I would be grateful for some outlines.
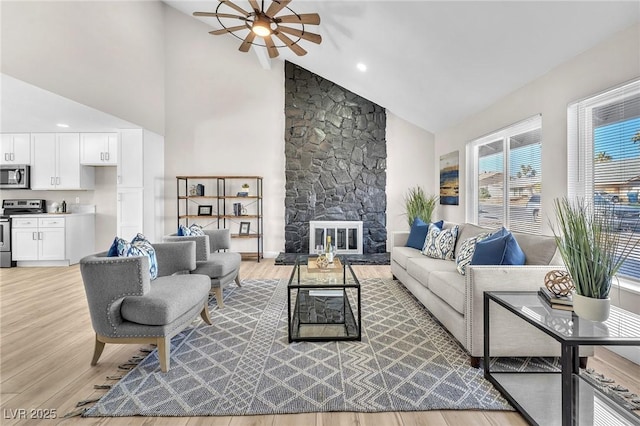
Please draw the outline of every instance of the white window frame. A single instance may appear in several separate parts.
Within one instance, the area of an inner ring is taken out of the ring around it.
[[[509,205],[508,198],[510,193],[509,182],[510,156],[509,137],[534,130],[538,128],[542,129],[542,115],[538,114],[492,133],[474,140],[467,143],[466,148],[466,188],[468,188],[466,196],[466,222],[478,224],[478,209],[477,201],[479,196],[478,173],[479,175],[478,162],[479,147],[488,143],[502,139],[504,156],[503,165],[503,183],[504,193],[507,199],[503,198],[503,226],[509,228]]]
[[[634,80],[579,101],[570,104],[567,110],[567,176],[568,182],[567,195],[569,199],[581,198],[588,199],[593,199],[595,187],[594,169],[593,124],[592,120],[593,114],[593,109],[612,103],[620,102],[627,98],[640,95],[640,80]],[[619,286],[640,295],[640,280],[636,280],[630,277],[617,277],[612,286]]]

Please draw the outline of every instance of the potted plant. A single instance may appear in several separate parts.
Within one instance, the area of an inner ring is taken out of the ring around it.
[[[414,223],[415,218],[419,218],[426,223],[431,222],[431,217],[439,197],[436,195],[427,195],[420,186],[418,186],[409,189],[408,193],[405,197],[405,206],[407,218],[410,226]]]
[[[639,244],[616,229],[614,211],[615,206],[600,205],[596,207],[587,203],[582,198],[572,202],[565,198],[555,200],[555,210],[558,230],[552,225],[553,233],[560,253],[575,286],[573,301],[574,312],[580,317],[594,321],[604,321],[608,318],[610,306],[609,295],[612,279],[631,252]]]

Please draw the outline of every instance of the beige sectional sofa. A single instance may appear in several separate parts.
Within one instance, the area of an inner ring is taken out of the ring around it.
[[[471,364],[477,366],[484,350],[483,315],[483,292],[488,291],[537,291],[543,284],[546,273],[551,270],[562,268],[563,264],[553,237],[520,233],[512,233],[526,256],[526,263],[522,266],[467,266],[465,276],[456,270],[456,261],[435,259],[425,256],[417,249],[405,246],[409,236],[408,232],[394,232],[391,255],[391,270],[393,275],[437,318],[471,355]],[[555,340],[495,304],[491,304],[491,356],[560,356],[560,346]],[[466,223],[460,224],[454,252],[457,257],[462,242],[469,237],[493,230]],[[445,222],[443,229],[451,228],[457,224]],[[582,356],[590,355],[593,351],[581,352]]]

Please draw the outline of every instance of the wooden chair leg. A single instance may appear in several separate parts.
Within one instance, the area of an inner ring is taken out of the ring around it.
[[[105,346],[105,343],[98,340],[98,336],[96,334],[95,341],[94,352],[93,357],[91,362],[91,366],[95,366],[97,363],[102,353]]]
[[[161,337],[157,339],[157,348],[161,370],[163,372],[167,372],[170,367],[170,338],[166,337]]]
[[[205,323],[209,324],[207,325],[212,325],[212,320],[211,320],[209,311],[208,304],[209,303],[205,302],[204,307],[200,314]]]
[[[239,272],[238,274],[235,278],[235,282],[238,287],[241,287],[241,281],[239,276]]]
[[[215,287],[212,289],[215,295],[217,302],[219,308],[224,308],[223,295],[222,287],[220,286],[217,287]]]

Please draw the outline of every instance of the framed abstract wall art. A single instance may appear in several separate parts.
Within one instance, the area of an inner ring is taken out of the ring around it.
[[[440,205],[459,205],[459,151],[453,151],[453,152],[440,156]]]

